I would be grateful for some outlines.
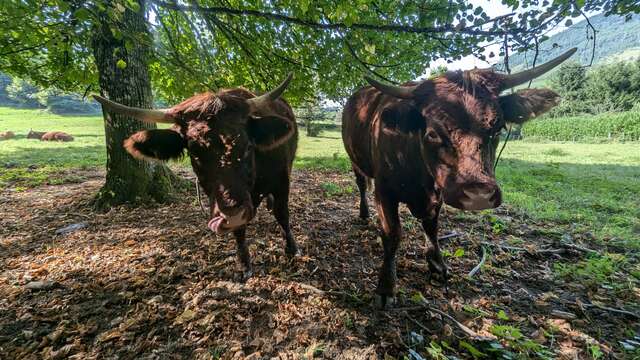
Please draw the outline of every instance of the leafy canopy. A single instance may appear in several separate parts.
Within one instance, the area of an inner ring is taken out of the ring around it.
[[[534,38],[543,40],[546,31],[572,17],[595,11],[625,14],[638,11],[637,6],[628,1],[599,0],[591,1],[503,0],[515,13],[490,20],[483,8],[461,0],[400,1],[394,0],[285,0],[276,2],[252,0],[194,0],[190,1],[152,0],[147,1],[125,0],[11,0],[0,2],[0,71],[32,80],[35,84],[56,87],[69,91],[84,92],[90,86],[97,90],[97,70],[92,57],[92,34],[99,22],[108,22],[115,39],[121,40],[125,47],[144,42],[152,45],[153,55],[149,60],[154,88],[163,99],[174,102],[200,91],[242,85],[255,90],[267,90],[293,71],[297,76],[286,96],[296,102],[319,94],[332,99],[342,99],[363,83],[362,75],[368,73],[389,81],[403,81],[419,77],[431,61],[438,58],[456,59],[472,54],[483,57],[482,49],[493,42],[506,43],[509,51],[530,48]],[[122,33],[116,24],[126,11],[146,11],[152,38],[145,34]],[[125,60],[117,62],[120,67],[127,67]]]

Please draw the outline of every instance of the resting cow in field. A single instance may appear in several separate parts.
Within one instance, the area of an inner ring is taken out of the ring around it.
[[[46,133],[39,139],[42,141],[60,141],[67,142],[75,140],[72,136],[66,133],[58,131],[51,131]]]
[[[11,131],[2,131],[4,132],[0,132],[0,140],[8,140],[14,138],[15,138],[15,133]]]
[[[42,141],[60,141],[67,142],[75,140],[72,136],[66,133],[59,131],[39,132],[30,130],[26,137],[29,139],[38,139]]]
[[[36,139],[40,140],[45,133],[46,135],[46,132],[33,131],[31,128],[27,135],[27,138],[30,139]]]
[[[293,77],[290,76],[275,89],[259,97],[242,88],[222,90],[216,93],[205,93],[196,95],[169,109],[163,110],[151,110],[128,107],[95,95],[95,99],[104,106],[105,110],[130,116],[146,122],[174,124],[170,129],[143,130],[134,134],[125,141],[124,146],[129,153],[139,159],[149,159],[164,160],[180,158],[186,150],[190,158],[193,169],[210,201],[210,219],[207,226],[218,235],[232,231],[236,238],[238,259],[242,267],[243,281],[252,275],[251,262],[245,235],[247,223],[255,216],[257,208],[264,197],[273,197],[273,212],[284,233],[287,255],[295,255],[297,251],[296,243],[290,229],[288,203],[290,184],[290,174],[297,146],[298,132],[292,108],[280,97]]]
[[[501,92],[527,82],[545,73],[561,63],[574,53],[573,49],[559,57],[538,67],[520,73],[509,75],[497,73],[490,69],[451,72],[434,79],[397,86],[385,85],[367,77],[370,86],[360,89],[350,97],[343,111],[342,134],[346,150],[351,160],[360,194],[360,217],[367,218],[369,213],[366,197],[367,178],[374,178],[376,203],[382,227],[384,255],[377,291],[383,306],[393,297],[396,278],[396,253],[401,236],[398,208],[400,202],[406,203],[413,216],[421,220],[422,226],[432,245],[426,254],[430,272],[440,274],[447,282],[447,269],[440,252],[438,241],[438,216],[443,202],[458,209],[477,210],[497,207],[501,204],[502,196],[494,174],[495,155],[501,129],[508,123],[522,123],[550,109],[558,103],[559,95],[548,89],[528,89],[500,96]]]

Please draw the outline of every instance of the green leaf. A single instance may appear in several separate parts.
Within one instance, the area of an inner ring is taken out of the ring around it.
[[[453,257],[458,258],[464,256],[465,252],[464,249],[460,248],[459,248],[457,249],[456,249],[453,255]]]
[[[116,62],[116,66],[120,69],[125,69],[127,67],[127,63],[122,59],[120,59]]]
[[[496,315],[497,318],[501,320],[506,321],[510,320],[510,319],[506,314],[504,310],[499,310],[497,314]]]
[[[411,296],[410,300],[415,303],[420,304],[427,302],[426,298],[425,298],[421,292],[416,292]]]
[[[75,18],[82,21],[87,19],[90,18],[91,14],[86,8],[81,8],[77,10],[76,10],[74,14]]]
[[[466,350],[472,355],[474,359],[485,357],[488,356],[477,349],[472,345],[469,343],[465,341],[461,340],[459,343],[460,347],[464,348]]]
[[[376,50],[376,46],[373,44],[365,44],[365,50],[371,54],[375,54]]]

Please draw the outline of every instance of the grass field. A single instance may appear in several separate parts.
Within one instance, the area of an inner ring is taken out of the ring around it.
[[[640,152],[638,143],[587,144],[550,142],[546,143],[513,141],[507,146],[497,171],[497,176],[504,190],[506,203],[526,212],[535,219],[557,223],[577,232],[591,232],[598,240],[623,244],[635,248],[640,247],[640,202],[637,196],[640,192]],[[72,169],[101,168],[105,161],[102,117],[63,117],[39,111],[0,108],[0,131],[11,130],[18,136],[14,139],[0,142],[0,189],[9,186],[19,190],[47,183],[52,184],[79,181]],[[325,131],[317,138],[307,138],[302,130],[296,167],[350,171],[350,167],[340,139],[339,131]],[[68,143],[56,143],[25,139],[30,128],[41,131],[56,130],[68,132],[75,137],[75,141]]]

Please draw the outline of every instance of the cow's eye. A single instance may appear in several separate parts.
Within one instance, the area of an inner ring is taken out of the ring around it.
[[[440,144],[442,143],[442,139],[434,129],[428,128],[425,135],[425,140],[431,144],[436,145]]]

